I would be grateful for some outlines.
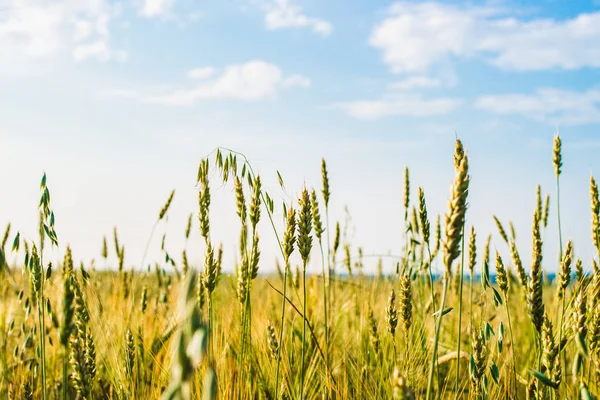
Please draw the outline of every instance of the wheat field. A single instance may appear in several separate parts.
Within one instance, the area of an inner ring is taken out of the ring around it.
[[[59,240],[46,175],[41,180],[39,239],[23,239],[15,227],[8,226],[2,240],[0,264],[0,397],[11,399],[527,399],[592,399],[600,396],[600,274],[596,261],[575,258],[573,243],[560,237],[561,259],[556,279],[550,280],[542,257],[544,233],[550,217],[560,221],[559,198],[551,204],[538,187],[536,203],[532,203],[531,231],[518,234],[531,237],[530,249],[517,249],[513,223],[504,224],[494,216],[498,230],[488,235],[466,224],[470,178],[468,153],[458,139],[454,151],[454,178],[445,215],[429,216],[424,190],[411,187],[406,168],[403,204],[405,232],[401,257],[394,260],[395,272],[383,275],[380,259],[377,274],[366,274],[360,244],[347,241],[338,222],[329,221],[330,179],[323,159],[321,182],[298,189],[301,194],[294,203],[277,206],[244,155],[221,148],[200,163],[198,174],[198,211],[189,217],[185,234],[188,239],[191,229],[199,229],[205,250],[203,265],[190,265],[185,249],[175,256],[161,249],[165,262],[135,269],[125,268],[125,249],[115,228],[113,237],[103,237],[101,258],[114,254],[120,261],[114,270],[105,271],[74,261],[69,246]],[[211,213],[211,187],[229,185],[234,189],[240,234],[230,240],[238,245],[237,265],[223,267],[236,273],[222,273],[223,247],[211,241],[211,225],[220,223]],[[261,239],[256,231],[259,223],[271,226],[280,245],[275,275],[261,274],[267,262],[261,258]],[[592,176],[590,182],[591,238],[600,255],[600,206],[598,188]],[[556,135],[552,157],[558,196],[562,169],[561,140]],[[60,263],[45,260],[48,247],[59,247],[64,255]],[[158,212],[155,227],[167,217],[174,192]],[[308,261],[320,265],[321,274],[306,274]],[[286,216],[283,230],[274,221],[275,213]],[[433,264],[443,266],[443,275],[432,275]],[[477,249],[476,236],[486,237],[486,246]],[[503,246],[490,247],[492,234]]]

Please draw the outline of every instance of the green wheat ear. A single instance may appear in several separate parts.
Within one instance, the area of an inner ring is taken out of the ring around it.
[[[553,155],[553,164],[555,169],[555,173],[557,177],[561,174],[562,170],[562,142],[559,135],[557,133],[554,138]]]

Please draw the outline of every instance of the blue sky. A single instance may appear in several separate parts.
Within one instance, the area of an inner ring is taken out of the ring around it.
[[[456,133],[465,142],[472,164],[472,186],[468,223],[475,225],[481,239],[494,230],[492,215],[514,221],[523,258],[529,260],[531,216],[535,202],[535,185],[540,183],[556,205],[551,154],[553,136],[558,128],[565,143],[562,206],[564,237],[574,239],[576,252],[588,267],[593,253],[590,236],[588,183],[590,174],[600,174],[597,154],[600,147],[600,4],[590,1],[389,2],[385,1],[245,0],[202,2],[187,0],[139,0],[125,3],[102,0],[0,0],[0,182],[0,222],[35,238],[39,179],[45,169],[49,176],[61,245],[71,244],[78,259],[98,258],[101,238],[117,224],[131,264],[138,262],[156,213],[172,188],[177,191],[168,225],[160,228],[156,240],[166,228],[171,253],[180,253],[187,213],[196,211],[194,180],[199,159],[221,145],[247,153],[276,199],[292,200],[304,183],[320,185],[320,157],[328,159],[333,188],[332,221],[344,218],[344,206],[348,205],[356,227],[354,240],[366,253],[399,253],[402,233],[402,185],[404,165],[410,166],[413,188],[424,186],[431,216],[445,211],[452,175],[452,152]],[[213,234],[233,260],[238,227],[230,188],[214,188]],[[553,270],[558,249],[554,214],[546,236],[546,268]],[[265,223],[264,270],[271,268],[275,246]],[[191,255],[200,261],[203,247],[197,233],[189,243]],[[281,194],[274,171],[280,170],[290,191]],[[502,242],[495,240],[496,249],[508,257]]]

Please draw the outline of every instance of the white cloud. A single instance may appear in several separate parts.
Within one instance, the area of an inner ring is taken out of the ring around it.
[[[304,87],[302,88],[310,87],[312,83],[310,79],[302,75],[296,74],[294,74],[284,79],[282,83],[282,86],[286,88],[299,87]]]
[[[145,0],[140,11],[143,16],[148,17],[155,17],[167,14],[171,9],[173,5],[175,0]]]
[[[452,98],[447,98],[425,99],[419,96],[408,96],[395,96],[379,100],[369,100],[338,103],[336,106],[341,109],[350,116],[359,119],[372,120],[390,116],[402,116],[421,117],[437,115],[444,115],[449,113],[461,106],[463,100]]]
[[[581,14],[571,19],[560,20],[548,19],[520,19],[497,8],[453,5],[435,2],[421,3],[398,2],[390,8],[388,16],[375,27],[370,38],[370,44],[382,51],[384,60],[394,73],[411,73],[428,71],[432,66],[448,64],[454,58],[479,58],[505,70],[541,70],[553,68],[574,69],[585,67],[600,67],[600,52],[597,44],[600,40],[600,12]]]
[[[188,71],[187,75],[189,78],[196,79],[206,79],[214,75],[215,71],[215,68],[209,67],[202,67],[194,69]]]
[[[408,90],[418,88],[430,88],[437,87],[441,86],[441,80],[423,76],[413,76],[406,79],[396,82],[394,82],[391,86],[392,89],[403,90]]]
[[[278,66],[264,61],[256,60],[242,64],[232,65],[225,68],[221,74],[209,80],[205,79],[194,87],[180,89],[161,94],[144,94],[139,97],[143,102],[162,104],[173,106],[189,106],[200,100],[207,99],[234,99],[246,101],[259,100],[275,96],[279,90],[294,87],[306,87],[310,85],[310,80],[300,75],[285,76]]]
[[[480,96],[474,103],[474,107],[502,115],[519,115],[539,121],[548,123],[564,125],[572,125],[595,124],[600,123],[600,90],[596,89],[580,92],[550,88],[542,88],[531,94],[511,94]]]
[[[109,23],[116,9],[106,0],[57,0],[50,2],[44,2],[33,0],[0,0],[3,17],[0,21],[0,58],[6,63],[13,63],[21,66],[26,65],[33,66],[40,65],[39,60],[48,60],[57,57],[66,50],[70,50],[76,59],[82,59],[92,55],[101,60],[106,60],[115,57],[123,59],[123,51],[117,52],[110,49],[109,42]]]
[[[79,42],[88,39],[92,35],[93,31],[93,27],[90,21],[84,20],[79,20],[75,22],[74,33],[74,41]]]
[[[115,59],[122,62],[127,60],[127,53],[123,51],[115,51],[109,48],[106,42],[101,40],[92,43],[77,45],[73,50],[73,56],[76,61],[82,61],[89,58],[94,58],[100,61],[105,62],[111,59]]]
[[[265,16],[265,22],[267,29],[272,30],[287,28],[309,28],[314,32],[323,36],[328,36],[333,32],[333,27],[331,23],[325,20],[318,18],[307,17],[303,12],[302,8],[294,4],[289,0],[275,0],[268,8],[267,14]]]

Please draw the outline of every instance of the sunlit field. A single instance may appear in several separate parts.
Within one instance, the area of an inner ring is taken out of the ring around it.
[[[186,239],[192,230],[200,231],[204,256],[201,265],[189,263],[185,247],[172,254],[165,250],[163,235],[160,260],[145,258],[135,269],[125,264],[126,247],[120,242],[117,225],[111,238],[98,236],[101,251],[95,259],[116,258],[120,263],[107,272],[73,259],[70,248],[55,228],[50,176],[41,178],[39,238],[25,238],[18,233],[22,227],[8,225],[3,236],[0,260],[0,399],[291,399],[590,399],[600,397],[600,275],[596,259],[576,259],[573,243],[560,235],[560,198],[550,199],[537,187],[537,198],[522,199],[531,208],[530,232],[516,232],[511,221],[494,218],[498,229],[489,235],[464,222],[469,211],[470,176],[468,146],[457,139],[454,151],[454,174],[445,215],[428,215],[426,192],[410,184],[410,168],[397,174],[404,177],[404,197],[396,201],[404,211],[401,257],[378,259],[364,257],[360,244],[349,241],[343,221],[330,221],[330,198],[335,196],[335,176],[328,176],[326,160],[321,161],[322,180],[294,189],[301,195],[292,203],[277,204],[243,155],[222,148],[201,161],[197,174],[198,208],[187,220]],[[223,257],[224,245],[211,240],[211,228],[220,223],[218,215],[211,214],[211,192],[226,185],[234,190],[240,232],[229,239],[239,249],[235,257]],[[593,176],[590,180],[590,226],[583,226],[600,254],[600,198]],[[559,223],[560,260],[542,258],[546,228],[551,218]],[[262,238],[258,234],[257,226],[271,226],[279,243],[278,262],[261,257]],[[556,135],[552,155],[557,192],[560,197],[562,158],[561,139]],[[175,193],[165,194],[165,205],[156,204],[156,227],[165,222]],[[516,235],[531,237],[529,248],[516,248]],[[47,252],[58,246],[63,262],[50,262]],[[320,274],[306,274],[308,263],[320,266]],[[366,263],[378,263],[377,274],[366,273]],[[545,265],[560,265],[552,280]],[[395,266],[392,273],[383,273],[383,262]],[[285,183],[277,171],[263,171],[277,176],[283,190]],[[484,247],[476,248],[476,237],[486,238]],[[222,265],[229,258],[238,260],[235,266]],[[442,274],[434,274],[432,265],[440,266]],[[489,245],[493,235],[497,247]]]

